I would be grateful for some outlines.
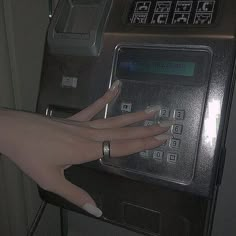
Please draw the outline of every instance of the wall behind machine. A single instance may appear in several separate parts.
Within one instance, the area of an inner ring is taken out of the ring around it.
[[[34,112],[37,100],[38,89],[41,71],[41,66],[44,48],[44,44],[48,22],[48,0],[24,0],[20,1],[14,0],[0,0],[0,95],[0,106],[21,109]],[[9,236],[22,236],[26,235],[27,228],[31,223],[40,203],[37,191],[36,185],[27,177],[11,162],[5,157],[1,156],[0,161],[0,231],[0,235]],[[38,230],[36,235],[40,236],[59,235],[60,228],[58,224],[58,209],[54,207],[49,207],[46,212]]]

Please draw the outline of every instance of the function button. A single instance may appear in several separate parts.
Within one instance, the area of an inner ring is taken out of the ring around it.
[[[176,124],[172,126],[172,133],[175,134],[182,134],[183,128],[183,126],[178,124]]]
[[[150,126],[154,125],[154,121],[152,120],[145,120],[144,122],[144,126]]]
[[[121,111],[124,112],[131,112],[132,110],[132,103],[122,102],[121,105]]]
[[[134,13],[131,21],[132,24],[146,24],[147,22],[148,17],[148,13]]]
[[[172,24],[189,24],[190,14],[191,13],[174,13],[173,19],[172,20]]]
[[[165,118],[169,118],[170,114],[170,110],[168,108],[164,108],[162,109],[161,109],[160,113],[160,117]]]
[[[151,5],[151,1],[139,1],[137,2],[136,3],[135,12],[147,12],[148,14]]]
[[[171,139],[170,142],[170,147],[173,148],[177,149],[181,147],[180,146],[181,141],[178,139]]]
[[[169,14],[158,13],[154,13],[151,21],[151,24],[167,24],[168,19],[169,15]]]
[[[211,24],[212,22],[213,17],[213,13],[197,13],[195,16],[193,24],[203,25],[204,24]]]
[[[183,120],[185,117],[185,111],[183,110],[177,110],[179,109],[175,110],[174,114],[174,118],[177,120]]]
[[[193,2],[192,1],[188,2],[184,1],[177,1],[176,8],[175,7],[175,12],[191,12]]]
[[[207,0],[209,1],[199,1],[198,4],[196,12],[202,12],[204,13],[209,12],[213,12],[214,10],[215,5],[215,1],[211,0]]]
[[[171,163],[175,163],[173,164],[177,163],[178,155],[179,154],[173,153],[167,153],[167,162]]]
[[[149,158],[149,150],[144,150],[146,151],[143,151],[139,153],[140,157],[145,158]]]
[[[163,2],[165,1],[158,2],[160,1],[156,2],[156,4],[154,12],[158,12],[161,13],[165,12],[169,13],[171,9],[172,2],[171,1]]]
[[[163,160],[164,152],[162,151],[155,150],[153,153],[153,159],[155,160],[162,161]]]

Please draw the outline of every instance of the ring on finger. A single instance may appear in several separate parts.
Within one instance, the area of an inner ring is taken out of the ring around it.
[[[106,159],[110,159],[111,158],[110,153],[110,141],[104,141],[102,144],[103,154],[103,158]]]

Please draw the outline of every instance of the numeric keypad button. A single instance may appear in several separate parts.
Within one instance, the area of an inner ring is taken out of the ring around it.
[[[176,164],[177,163],[178,155],[177,153],[167,153],[167,162],[170,163]]]
[[[167,108],[162,108],[160,112],[160,117],[163,118],[169,118],[170,114],[170,110]]]
[[[132,103],[128,102],[122,102],[121,105],[121,111],[124,112],[131,112],[132,110]]]
[[[184,120],[185,116],[185,111],[183,110],[177,110],[179,109],[175,110],[174,115],[174,119],[179,120]]]
[[[178,124],[174,124],[172,127],[172,133],[175,134],[180,134],[178,135],[182,134],[183,128],[183,126]]]
[[[154,121],[152,120],[145,120],[144,122],[144,126],[150,126],[154,125]]]
[[[145,158],[149,158],[149,150],[144,150],[146,151],[143,151],[139,153],[140,157]]]
[[[153,159],[158,161],[162,161],[163,160],[164,152],[162,151],[157,150],[153,151]]]
[[[172,138],[170,141],[170,147],[176,149],[180,148],[180,143],[182,142],[178,139]]]

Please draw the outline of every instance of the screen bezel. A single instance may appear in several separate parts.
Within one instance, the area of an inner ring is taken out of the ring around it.
[[[161,82],[164,83],[186,85],[200,85],[204,84],[208,77],[209,66],[211,66],[211,51],[208,49],[198,48],[194,48],[175,46],[168,47],[164,46],[142,45],[118,45],[115,50],[115,56],[114,58],[112,76],[116,79],[134,81],[138,82],[153,83]],[[127,56],[124,53],[129,54],[129,58],[136,56],[142,53],[149,58],[155,54],[156,60],[173,61],[187,61],[191,62],[196,63],[194,76],[190,77],[186,76],[174,75],[157,74],[152,75],[150,74],[144,78],[144,75],[122,76],[117,73],[117,64],[121,57]]]

